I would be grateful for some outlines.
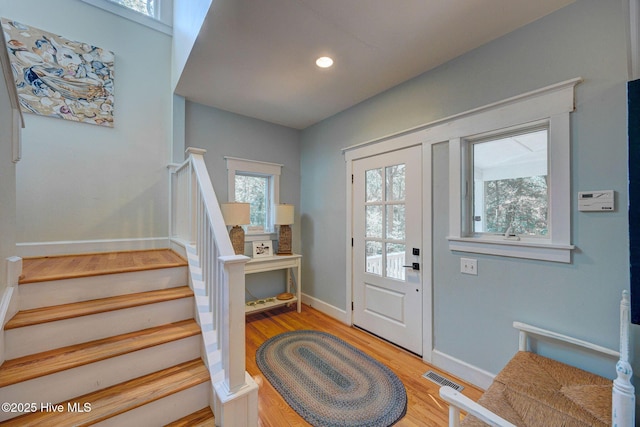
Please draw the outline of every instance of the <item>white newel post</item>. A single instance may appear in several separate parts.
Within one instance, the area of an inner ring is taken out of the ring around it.
[[[612,427],[631,427],[635,425],[635,396],[634,387],[630,381],[633,374],[632,368],[629,362],[629,341],[630,309],[629,292],[624,290],[620,307],[620,359],[616,365],[617,377],[613,382],[612,399]]]
[[[258,426],[258,387],[254,380],[245,370],[245,327],[244,288],[245,278],[244,267],[249,258],[241,255],[237,256],[219,257],[225,271],[223,288],[222,303],[226,307],[224,321],[228,326],[222,329],[229,332],[223,335],[221,348],[227,353],[223,358],[224,379],[214,384],[216,395],[216,425],[227,427]]]

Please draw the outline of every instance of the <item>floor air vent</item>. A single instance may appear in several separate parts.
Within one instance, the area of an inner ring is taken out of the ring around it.
[[[429,380],[442,386],[448,386],[458,391],[462,391],[464,388],[464,386],[458,384],[432,371],[429,371],[422,375],[425,378]]]

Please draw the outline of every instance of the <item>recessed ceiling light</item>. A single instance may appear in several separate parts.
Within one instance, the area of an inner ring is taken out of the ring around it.
[[[329,57],[324,56],[319,58],[316,61],[316,65],[321,68],[327,68],[332,66],[333,64],[333,59]]]

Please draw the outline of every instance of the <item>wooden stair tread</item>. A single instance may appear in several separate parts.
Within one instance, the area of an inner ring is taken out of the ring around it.
[[[90,276],[121,273],[166,268],[187,266],[186,260],[176,253],[169,249],[159,249],[155,250],[133,251],[55,256],[23,259],[23,271],[19,284],[25,284],[46,281],[86,277]]]
[[[210,380],[208,371],[201,359],[196,359],[104,389],[62,402],[64,411],[59,413],[45,412],[37,412],[17,417],[1,423],[0,426],[14,426],[27,427],[32,426],[45,427],[49,426],[56,427],[63,425],[85,426],[101,421],[194,386]],[[92,411],[83,413],[75,412],[70,412],[66,410],[68,404],[79,404],[81,408],[84,403],[90,403]]]
[[[79,344],[5,361],[0,367],[0,387],[3,387],[69,369],[173,341],[200,334],[200,328],[192,318],[182,321],[85,343]]]
[[[99,299],[20,311],[5,325],[5,330],[88,315],[150,304],[194,296],[193,293],[187,285],[181,287],[171,288],[132,294],[128,294]]]
[[[209,407],[205,407],[205,408],[188,415],[165,426],[166,427],[215,427],[215,422],[214,415]]]

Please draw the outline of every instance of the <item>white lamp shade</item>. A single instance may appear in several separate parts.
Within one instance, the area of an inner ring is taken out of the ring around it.
[[[231,203],[225,203],[221,204],[221,209],[224,220],[226,225],[233,225],[231,226],[250,224],[250,203],[241,203],[233,202]]]
[[[280,204],[276,206],[275,217],[275,224],[280,225],[289,225],[294,223],[294,205]]]

